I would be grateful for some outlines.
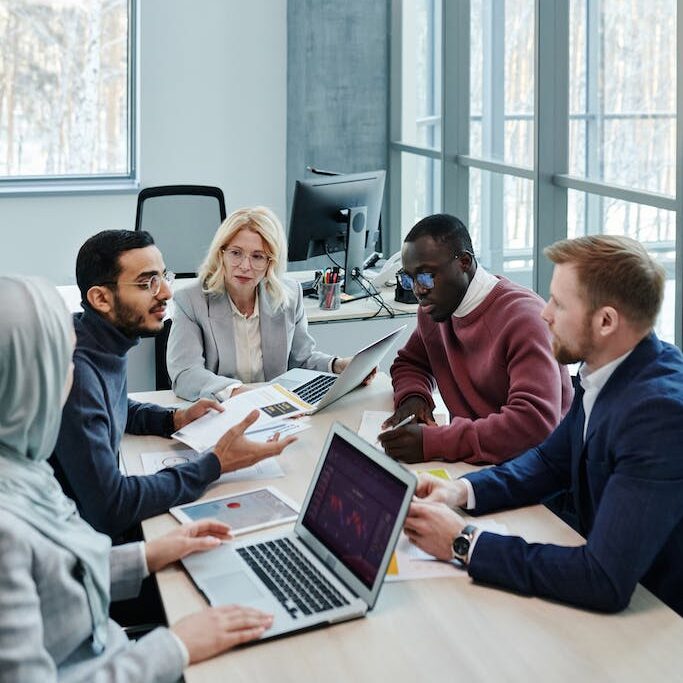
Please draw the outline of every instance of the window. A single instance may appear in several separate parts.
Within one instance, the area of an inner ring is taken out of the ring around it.
[[[568,190],[568,237],[601,232],[629,236],[641,242],[667,270],[665,301],[657,325],[657,332],[663,338],[673,342],[675,329],[675,243],[676,223],[675,204],[676,100],[676,25],[674,0],[658,0],[624,3],[617,0],[571,0],[569,30],[570,51],[569,72],[569,173],[571,177],[597,181],[605,184],[599,193]],[[633,201],[625,201],[614,193],[614,185],[644,193]],[[649,193],[669,196],[670,211],[650,204],[653,199],[659,204],[663,197],[651,197]]]
[[[131,179],[135,175],[133,137],[134,106],[133,93],[134,1],[122,0],[0,0],[0,130],[0,185],[53,182]]]
[[[534,0],[473,0],[470,4],[470,129],[469,216],[460,216],[472,231],[473,245],[481,263],[492,272],[502,274],[526,286],[532,286],[533,249],[533,185],[527,178],[510,175],[511,166],[527,169],[530,177],[533,164],[534,119]],[[499,173],[478,169],[478,160],[494,162]]]
[[[656,329],[661,338],[683,344],[683,275],[680,261],[683,248],[683,183],[675,171],[683,167],[683,139],[676,96],[683,86],[677,63],[683,59],[683,38],[676,15],[683,7],[681,0],[465,0],[454,2],[393,0],[390,210],[392,225],[401,225],[401,239],[416,219],[440,209],[456,215],[468,223],[481,264],[546,296],[553,268],[542,253],[543,247],[567,236],[602,233],[628,235],[640,241],[667,270],[665,302]],[[441,140],[427,135],[429,125],[440,132]],[[391,243],[396,250],[399,235]]]
[[[441,0],[401,0],[399,21],[404,49],[401,58],[401,100],[400,133],[395,134],[403,142],[394,155],[395,176],[401,176],[401,241],[417,220],[441,209],[441,166],[431,157],[441,149]],[[392,248],[396,249],[395,240],[391,240]]]
[[[570,44],[569,80],[570,116],[569,173],[631,188],[671,195],[675,194],[676,98],[676,59],[675,0],[641,0],[627,4],[619,0],[571,0],[569,32]]]

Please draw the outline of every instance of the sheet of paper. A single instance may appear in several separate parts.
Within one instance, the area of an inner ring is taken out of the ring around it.
[[[250,440],[263,443],[267,442],[270,438],[275,436],[276,433],[283,437],[292,435],[310,428],[311,424],[309,416],[303,416],[295,419],[291,419],[271,422],[257,428],[248,430],[246,434]]]
[[[388,411],[364,411],[361,420],[358,433],[360,436],[377,448],[382,448],[377,438],[381,431],[381,426],[384,421],[390,417],[393,413]]]
[[[200,457],[199,453],[190,449],[179,449],[174,451],[152,452],[141,453],[140,456],[144,474],[154,474],[162,469],[193,461]],[[284,477],[285,473],[276,458],[269,458],[255,464],[255,465],[221,475],[217,482],[222,483],[228,482],[251,481]]]
[[[429,555],[423,554],[427,559],[413,558],[414,547],[405,535],[401,532],[394,555],[390,563],[386,578],[387,582],[448,577],[467,577],[467,572],[454,563],[434,561]]]
[[[393,413],[389,411],[364,411],[361,420],[358,432],[359,435],[374,446],[382,450],[381,444],[378,440],[378,436],[382,431],[381,426],[385,420],[389,418]],[[447,416],[441,413],[437,413],[434,417],[438,425],[444,425],[448,423]]]
[[[212,411],[174,433],[172,437],[199,452],[212,448],[225,432],[243,419],[254,409],[259,410],[259,418],[246,433],[262,434],[261,429],[271,427],[274,422],[282,423],[283,419],[302,415],[313,409],[311,405],[303,401],[280,385],[273,384],[259,387],[230,398],[222,404],[225,410],[221,413]]]

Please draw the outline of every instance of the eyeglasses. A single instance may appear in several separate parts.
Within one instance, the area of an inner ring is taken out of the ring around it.
[[[419,272],[414,276],[410,275],[401,269],[397,274],[401,285],[403,289],[414,290],[417,285],[422,289],[430,290],[434,288],[435,284],[435,275],[438,270],[434,272]],[[467,255],[474,256],[468,251],[466,251],[461,254],[454,255],[450,262],[454,260],[458,260]]]
[[[157,274],[153,275],[147,280],[132,282],[115,282],[111,281],[101,283],[104,285],[120,285],[135,286],[142,290],[148,290],[153,297],[157,296],[161,289],[162,283],[166,282],[169,287],[173,285],[176,275],[173,271],[167,271],[163,274]]]
[[[266,269],[270,260],[272,259],[262,252],[254,252],[250,254],[247,254],[240,249],[231,247],[227,247],[222,250],[228,262],[232,267],[236,267],[242,264],[245,258],[248,258],[251,266],[255,271],[262,271]]]
[[[415,277],[409,275],[404,271],[399,271],[398,275],[403,289],[410,290],[414,289],[416,285],[417,285],[424,289],[432,289],[434,286],[434,274],[430,272],[423,272],[417,273]]]

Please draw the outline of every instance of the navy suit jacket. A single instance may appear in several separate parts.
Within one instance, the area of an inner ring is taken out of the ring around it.
[[[583,390],[577,391],[569,412],[555,431],[539,446],[501,466],[468,475],[475,492],[477,515],[503,508],[535,504],[560,491],[570,491],[578,515],[580,531],[587,539],[585,546],[563,547],[547,544],[530,544],[519,538],[482,532],[472,554],[469,572],[474,579],[516,590],[525,594],[542,596],[597,610],[618,611],[626,607],[638,581],[683,616],[683,356],[677,348],[649,334],[617,368],[603,388],[592,409],[584,442]]]

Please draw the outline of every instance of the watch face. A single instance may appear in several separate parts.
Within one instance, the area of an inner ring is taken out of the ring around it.
[[[453,549],[456,556],[462,557],[466,556],[469,550],[470,546],[470,540],[462,536],[458,536],[453,543]]]

